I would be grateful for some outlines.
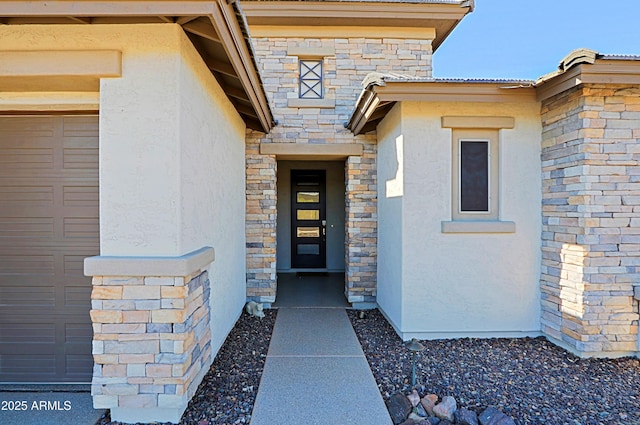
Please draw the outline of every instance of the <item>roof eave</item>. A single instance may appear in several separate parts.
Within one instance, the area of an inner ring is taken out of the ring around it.
[[[329,1],[270,1],[242,0],[241,4],[249,26],[309,26],[314,27],[329,26],[338,27],[342,26],[359,27],[431,27],[436,29],[436,37],[433,41],[434,52],[464,17],[474,9],[474,2],[469,0],[455,3],[426,3]]]
[[[578,63],[565,70],[560,70],[540,78],[536,83],[536,89],[538,100],[545,100],[578,86],[588,84],[640,85],[640,58],[629,59],[622,57],[605,56],[606,59],[597,58],[591,63]]]
[[[373,130],[395,103],[401,101],[446,102],[497,103],[508,103],[537,102],[535,90],[532,85],[511,84],[503,82],[429,81],[397,80],[399,81],[385,81],[384,85],[376,84],[370,84],[364,89],[359,98],[354,111],[346,127],[356,135],[362,133],[366,129]]]
[[[30,24],[45,23],[85,25],[95,23],[175,23],[181,25],[192,41],[196,38],[201,42],[194,45],[240,115],[250,128],[268,133],[274,124],[273,119],[248,43],[247,31],[242,31],[242,23],[238,22],[233,5],[228,4],[223,0],[189,0],[185,1],[175,0],[158,1],[146,0],[124,0],[78,1],[62,0],[53,2],[43,1],[28,1],[0,1],[0,24]],[[208,43],[222,43],[226,57],[222,64],[215,60],[207,62],[207,52],[202,49]],[[216,75],[224,74],[239,81],[238,88],[226,86]]]

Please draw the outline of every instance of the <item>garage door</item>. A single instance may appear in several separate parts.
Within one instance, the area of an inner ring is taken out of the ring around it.
[[[91,280],[83,275],[83,259],[97,254],[99,250],[98,195],[98,117],[91,116],[0,116],[0,382],[89,382],[92,374],[90,304]]]

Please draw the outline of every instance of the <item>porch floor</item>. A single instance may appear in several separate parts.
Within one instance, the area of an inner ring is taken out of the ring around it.
[[[350,306],[344,294],[344,273],[311,274],[303,273],[278,273],[278,280],[276,300],[272,307],[275,308],[290,307],[299,308],[348,308]]]

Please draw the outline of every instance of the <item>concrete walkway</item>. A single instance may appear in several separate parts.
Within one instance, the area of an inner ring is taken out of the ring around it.
[[[251,425],[297,425],[301,423],[309,425],[353,424],[388,425],[392,423],[363,352],[344,309],[334,308],[279,308],[277,317],[264,369],[252,415]]]

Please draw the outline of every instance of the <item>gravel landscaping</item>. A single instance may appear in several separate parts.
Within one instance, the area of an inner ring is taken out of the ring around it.
[[[183,416],[180,425],[219,425],[248,424],[260,381],[276,317],[276,310],[264,310],[265,316],[262,320],[243,313],[221,347],[209,371],[203,380]],[[96,425],[119,425],[118,421],[113,423],[107,413]]]
[[[519,339],[471,339],[420,341],[426,348],[417,361],[417,390],[422,397],[430,393],[455,397],[459,406],[480,413],[490,405],[514,418],[517,424],[580,425],[640,425],[640,360],[635,358],[609,359],[581,359],[541,338]],[[367,311],[363,319],[358,318],[355,310],[348,313],[385,402],[396,393],[410,394],[411,356],[400,339],[379,311]]]

